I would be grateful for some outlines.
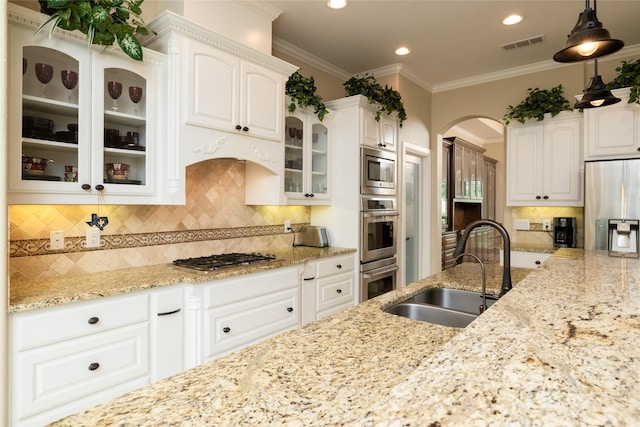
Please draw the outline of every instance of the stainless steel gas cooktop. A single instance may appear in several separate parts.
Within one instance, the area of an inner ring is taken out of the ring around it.
[[[237,266],[248,265],[255,262],[262,261],[268,261],[276,259],[275,255],[255,253],[228,253],[192,258],[182,259],[178,259],[172,262],[174,265],[186,268],[202,271],[213,271],[224,268]]]

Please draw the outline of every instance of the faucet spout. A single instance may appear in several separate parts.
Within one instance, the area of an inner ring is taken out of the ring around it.
[[[479,219],[471,223],[464,229],[463,234],[454,251],[453,256],[454,258],[459,256],[464,252],[469,236],[472,230],[481,226],[489,226],[495,228],[500,233],[503,240],[504,259],[503,266],[503,273],[501,289],[499,297],[503,296],[507,292],[512,289],[512,284],[510,266],[510,238],[506,229],[499,223],[493,220],[485,219]],[[458,258],[455,263],[461,260]]]

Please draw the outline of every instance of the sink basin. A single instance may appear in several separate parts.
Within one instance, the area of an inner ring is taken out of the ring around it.
[[[405,317],[412,319],[446,326],[462,328],[467,326],[478,316],[473,314],[451,310],[436,306],[406,301],[387,308],[385,312]]]
[[[479,315],[482,302],[482,298],[481,293],[447,288],[430,288],[418,294],[405,302],[416,302],[426,304],[435,305],[443,308]],[[486,302],[488,308],[499,299],[495,296],[486,295]]]

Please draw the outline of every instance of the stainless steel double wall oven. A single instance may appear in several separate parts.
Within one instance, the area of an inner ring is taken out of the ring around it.
[[[397,184],[396,175],[397,165],[395,153],[382,150],[378,150],[362,147],[361,152],[361,256],[360,260],[361,270],[361,301],[367,300],[396,288],[398,266],[397,257],[398,220],[399,216],[396,196],[397,192]]]

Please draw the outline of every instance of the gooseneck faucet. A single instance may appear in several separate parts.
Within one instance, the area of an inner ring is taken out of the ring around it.
[[[460,259],[466,256],[472,257],[479,263],[481,268],[482,282],[482,294],[481,292],[482,303],[479,307],[479,314],[481,314],[488,308],[486,302],[486,277],[485,266],[481,259],[477,255],[470,253],[462,253],[455,258],[454,262],[454,266],[458,264],[459,260]]]
[[[464,230],[463,234],[454,251],[453,256],[454,258],[459,256],[464,252],[469,236],[472,230],[483,225],[494,227],[501,235],[503,240],[504,263],[503,261],[503,275],[501,289],[499,297],[503,296],[507,292],[512,289],[512,284],[510,268],[510,238],[506,229],[499,223],[493,220],[485,219],[480,219],[470,223]],[[458,258],[455,263],[461,260]]]

